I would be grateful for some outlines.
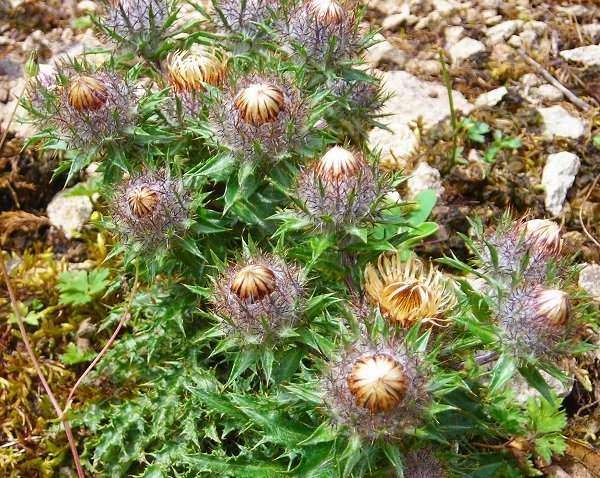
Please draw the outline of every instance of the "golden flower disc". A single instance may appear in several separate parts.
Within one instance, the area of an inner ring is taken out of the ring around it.
[[[70,86],[68,94],[68,102],[76,111],[92,111],[101,108],[106,102],[108,95],[108,89],[101,81],[95,78],[87,76],[80,76]]]
[[[242,90],[237,96],[235,100],[235,106],[238,110],[245,121],[253,126],[259,126],[275,121],[280,113],[284,109],[285,103],[284,92],[280,87],[267,83],[254,83]]]
[[[357,176],[359,172],[361,163],[359,159],[351,152],[339,146],[335,146],[328,151],[318,162],[316,168],[317,175],[323,180],[334,180],[338,181],[353,176]]]
[[[129,194],[127,200],[132,213],[139,218],[143,218],[149,216],[155,209],[159,201],[159,194],[156,192],[144,186],[141,186],[133,189]]]
[[[540,291],[536,294],[534,299],[535,315],[535,320],[551,328],[556,328],[564,325],[568,322],[570,315],[570,300],[568,294],[560,290],[554,289],[548,289]]]
[[[329,23],[336,24],[342,23],[346,17],[346,13],[343,7],[335,0],[311,0],[308,6],[308,11],[316,17],[321,22],[329,24]]]
[[[203,87],[203,83],[215,86],[221,85],[224,81],[225,69],[224,65],[213,55],[192,53],[185,51],[178,51],[169,55],[167,59],[167,75],[176,92],[199,90]]]
[[[526,239],[529,243],[534,243],[542,247],[550,254],[558,254],[561,249],[561,231],[559,225],[552,221],[543,219],[535,219],[524,222],[524,227]]]
[[[358,405],[368,409],[373,413],[390,410],[400,404],[408,388],[408,379],[402,366],[390,356],[385,354],[377,354],[358,360],[354,365],[348,379],[349,390],[356,399]]]
[[[260,300],[274,291],[276,286],[275,281],[275,273],[263,265],[249,265],[241,269],[235,276],[231,288],[233,293],[243,300],[249,300],[253,301]]]
[[[404,325],[401,318],[405,317],[418,316],[419,312],[423,310],[431,300],[431,294],[428,286],[414,279],[394,282],[384,287],[379,295],[379,302],[382,314],[387,314],[391,322],[399,322]]]

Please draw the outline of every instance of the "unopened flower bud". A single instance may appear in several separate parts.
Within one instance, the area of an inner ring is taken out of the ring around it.
[[[100,109],[106,102],[109,93],[107,87],[99,80],[93,77],[87,76],[80,76],[74,80],[69,89],[68,98],[69,105],[78,111],[94,111]]]
[[[549,254],[554,255],[559,253],[561,248],[561,234],[560,227],[553,221],[542,219],[535,219],[524,222],[524,228],[527,242],[531,245],[538,245],[545,249]]]
[[[234,276],[231,288],[232,292],[238,296],[242,300],[253,303],[272,293],[275,289],[275,275],[272,270],[260,264],[252,264],[243,268]]]
[[[343,7],[335,0],[311,0],[308,6],[308,11],[316,17],[321,22],[329,24],[338,24],[343,22],[346,18],[346,13]]]
[[[368,409],[373,413],[390,410],[400,404],[408,388],[408,380],[403,367],[390,356],[386,354],[377,354],[359,359],[354,365],[348,379],[349,390],[356,399],[358,405]]]
[[[238,95],[235,101],[234,105],[240,113],[242,118],[248,123],[253,126],[260,126],[265,124],[274,122],[280,113],[284,108],[285,103],[283,90],[275,85],[267,83],[254,83],[243,89]]]
[[[316,166],[316,172],[322,181],[337,181],[345,179],[351,176],[357,176],[360,170],[361,162],[353,153],[339,146],[335,146],[322,156]]]
[[[132,213],[137,217],[142,218],[151,215],[158,204],[159,200],[159,195],[157,191],[152,190],[145,186],[141,186],[130,189],[127,200]]]
[[[533,303],[535,310],[534,321],[551,328],[556,328],[564,325],[568,322],[570,315],[570,302],[568,294],[560,290],[554,289],[545,289],[535,294]]]
[[[203,87],[203,83],[214,86],[218,86],[223,83],[225,70],[224,66],[215,56],[206,54],[199,54],[182,51],[178,51],[169,55],[167,59],[167,74],[170,81],[174,88],[178,92],[199,90]]]

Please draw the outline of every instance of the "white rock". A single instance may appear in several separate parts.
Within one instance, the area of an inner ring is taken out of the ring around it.
[[[559,216],[562,210],[563,206],[568,190],[572,185],[579,170],[581,164],[578,156],[570,152],[563,151],[563,152],[552,154],[548,156],[542,175],[542,184],[545,190],[545,204],[546,210],[555,216]]]
[[[583,34],[587,36],[592,37],[597,34],[600,33],[600,23],[595,23],[591,24],[586,24],[581,26],[581,30]]]
[[[432,2],[434,9],[444,16],[448,16],[457,10],[463,7],[460,2],[453,0],[432,0]]]
[[[508,92],[507,88],[505,86],[486,92],[479,96],[475,101],[475,106],[479,108],[484,107],[490,107],[494,106],[500,102]]]
[[[405,160],[415,151],[419,143],[419,139],[412,129],[405,123],[393,121],[388,126],[390,131],[379,128],[372,129],[369,133],[368,139],[369,149],[381,152],[380,163],[386,167],[393,170],[401,170],[405,168],[406,164]]]
[[[579,279],[578,283],[579,287],[597,298],[595,299],[600,301],[600,265],[596,264],[589,264],[579,273]]]
[[[544,83],[544,82],[541,77],[533,73],[526,73],[520,78],[520,82],[526,87],[533,87],[538,86]]]
[[[544,84],[537,87],[531,88],[530,93],[536,98],[544,102],[550,103],[560,101],[564,98],[564,96],[561,90],[554,86],[549,84]]]
[[[391,15],[387,15],[382,24],[383,29],[394,29],[400,25],[408,20],[411,14],[410,7],[409,3],[403,3],[400,7],[400,11]]]
[[[523,44],[523,40],[517,35],[513,35],[507,40],[507,44],[513,47],[514,48],[520,48]]]
[[[62,230],[67,238],[71,238],[73,230],[79,232],[89,219],[93,211],[93,206],[89,196],[68,196],[64,195],[73,188],[58,192],[47,206],[47,214],[51,225]]]
[[[365,60],[372,65],[371,66],[376,67],[382,63],[390,63],[403,68],[408,59],[407,53],[394,46],[381,35],[378,35],[374,38],[382,41],[368,48],[365,54]]]
[[[531,30],[535,32],[537,34],[535,35],[540,35],[544,33],[547,29],[547,24],[544,22],[533,20],[531,20],[526,22],[522,25],[522,29],[525,31]]]
[[[565,108],[559,105],[555,105],[547,108],[539,108],[538,110],[542,117],[543,124],[542,133],[547,139],[551,139],[556,136],[559,137],[577,139],[585,134],[586,125],[582,119],[569,113]]]
[[[469,37],[464,37],[459,41],[448,49],[448,52],[452,59],[454,64],[458,64],[476,55],[486,51],[486,46],[482,42]]]
[[[535,31],[533,30],[523,30],[518,36],[518,37],[522,42],[523,44],[532,45],[537,39],[537,35]]]
[[[443,193],[445,189],[442,185],[440,172],[436,169],[423,162],[421,162],[414,171],[411,176],[407,181],[407,185],[410,199],[412,199],[420,192],[426,190],[434,190],[439,196]]]
[[[393,96],[388,100],[382,110],[383,114],[390,115],[387,120],[391,123],[401,122],[407,124],[421,117],[425,128],[429,128],[437,124],[450,115],[447,91],[445,85],[422,80],[405,71],[390,71],[383,74],[383,89],[385,93],[389,93]],[[467,114],[472,111],[473,107],[459,91],[453,91],[454,106],[457,111]]]
[[[577,48],[570,50],[565,50],[560,52],[560,56],[569,61],[580,62],[588,66],[600,66],[600,45],[590,45]]]
[[[96,2],[91,0],[83,0],[77,3],[77,9],[79,12],[88,13],[92,13],[96,12],[97,8]]]
[[[556,12],[564,13],[570,16],[579,17],[585,16],[589,11],[589,9],[582,5],[574,5],[570,6],[556,6]]]
[[[499,7],[502,2],[502,0],[481,0],[480,3],[481,8],[490,9],[495,9]]]
[[[510,20],[498,24],[494,26],[487,29],[486,35],[490,40],[493,43],[506,40],[511,36],[521,29],[523,22],[522,20]]]
[[[502,15],[496,14],[496,10],[484,10],[481,14],[482,17],[485,25],[490,27],[499,24],[503,19]]]
[[[458,42],[464,36],[465,32],[465,28],[462,26],[449,26],[444,30],[444,34],[446,42],[450,44],[454,44]]]

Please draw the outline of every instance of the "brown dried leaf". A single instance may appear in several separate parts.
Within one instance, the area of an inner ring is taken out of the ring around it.
[[[48,220],[46,217],[40,216],[23,211],[7,211],[0,214],[0,244],[3,245],[14,232],[22,232],[26,234],[33,233],[37,233],[40,227],[48,224]]]
[[[568,447],[566,451],[565,456],[560,459],[557,464],[574,478],[596,478],[600,476],[600,453],[586,443],[567,438]]]

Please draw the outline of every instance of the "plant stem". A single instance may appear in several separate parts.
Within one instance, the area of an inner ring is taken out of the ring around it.
[[[444,57],[443,50],[439,49],[439,57],[442,69],[443,76],[448,95],[449,104],[451,120],[452,132],[452,141],[451,164],[454,165],[456,164],[457,145],[457,139],[458,127],[456,119],[456,114],[453,99],[452,88]]]
[[[56,399],[42,371],[39,363],[35,355],[27,334],[14,292],[11,285],[7,269],[0,250],[0,264],[12,307],[14,311],[25,347],[46,393],[59,419],[62,420],[76,467],[79,478],[85,478],[85,474],[81,465],[79,456],[67,416],[63,412]]]

